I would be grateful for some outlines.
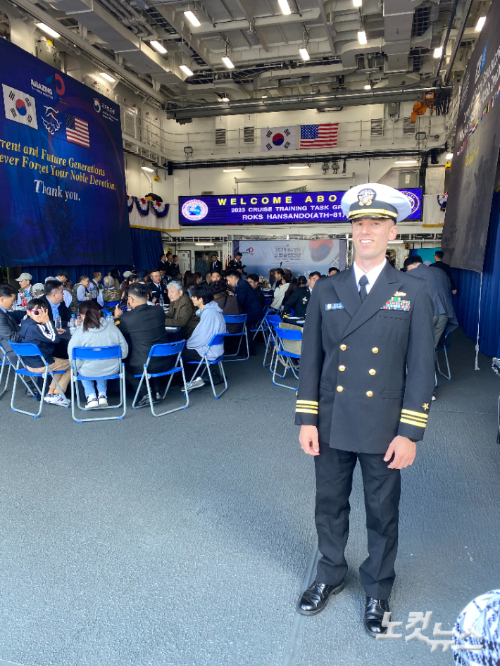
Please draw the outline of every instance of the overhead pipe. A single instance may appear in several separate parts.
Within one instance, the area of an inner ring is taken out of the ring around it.
[[[370,159],[407,158],[420,158],[425,160],[430,151],[426,150],[421,150],[416,149],[400,149],[350,152],[334,153],[309,154],[273,156],[225,159],[172,161],[173,170],[184,170],[209,168],[268,166],[291,164],[305,164],[329,162],[358,159],[366,160]],[[437,155],[441,154],[446,151],[446,146],[433,148]],[[162,165],[152,162],[156,166],[166,168],[166,164]]]
[[[330,93],[248,100],[236,100],[225,103],[206,103],[202,106],[191,106],[167,110],[167,119],[187,120],[197,117],[205,117],[235,115],[250,113],[262,113],[292,110],[302,110],[327,108],[331,106],[353,106],[371,104],[381,104],[391,102],[410,101],[421,97],[423,93],[429,92],[440,93],[444,92],[451,93],[453,86],[411,86],[375,88],[368,91],[361,90]]]
[[[447,31],[444,42],[442,48],[442,53],[439,62],[437,71],[437,75],[434,83],[436,86],[439,79],[439,75],[445,57],[447,44],[452,27],[456,12],[459,0],[454,0],[454,4],[451,13],[450,19],[448,25]]]

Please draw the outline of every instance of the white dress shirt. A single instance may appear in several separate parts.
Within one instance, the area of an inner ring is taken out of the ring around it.
[[[359,293],[360,288],[359,284],[359,280],[361,276],[366,275],[368,282],[366,285],[366,289],[367,295],[375,283],[377,279],[387,263],[387,259],[384,258],[384,261],[379,265],[370,270],[368,273],[364,273],[357,265],[354,261],[354,270],[357,288]]]

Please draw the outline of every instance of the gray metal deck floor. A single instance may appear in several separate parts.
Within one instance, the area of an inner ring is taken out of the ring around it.
[[[301,453],[293,420],[294,393],[272,386],[269,371],[261,369],[261,358],[226,365],[231,390],[216,402],[206,388],[193,393],[190,409],[156,420],[145,410],[130,412],[122,423],[74,424],[68,411],[48,405],[39,421],[10,412],[6,395],[0,403],[0,660],[28,666],[244,666],[290,666],[452,664],[451,653],[432,653],[426,644],[401,640],[377,642],[366,636],[361,624],[363,596],[356,569],[365,557],[366,540],[360,478],[356,473],[347,556],[350,567],[347,589],[316,618],[301,618],[294,609],[315,550],[313,461]],[[429,426],[414,467],[404,471],[398,575],[392,597],[393,619],[407,622],[409,611],[433,611],[430,635],[435,621],[448,630],[465,604],[475,596],[498,586],[500,448],[496,444],[496,406],[500,383],[490,370],[490,359],[480,358],[481,372],[473,371],[473,343],[456,331],[451,352],[453,382],[442,381],[430,413]]]

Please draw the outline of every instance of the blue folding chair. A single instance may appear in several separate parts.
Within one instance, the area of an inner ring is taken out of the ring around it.
[[[267,313],[265,318],[267,322],[268,328],[268,335],[265,352],[263,363],[264,368],[267,366],[266,361],[268,353],[272,346],[271,360],[270,364],[270,372],[272,372],[272,366],[276,348],[277,344],[277,339],[273,329],[281,324],[281,317],[277,314],[271,314]]]
[[[0,373],[0,386],[1,388],[5,372],[5,381],[3,387],[0,391],[0,398],[4,395],[7,390],[9,380],[12,367],[7,355],[7,354],[0,343],[0,354],[1,358]]]
[[[451,371],[448,356],[448,351],[450,347],[448,337],[449,339],[449,332],[446,332],[444,336],[443,344],[438,344],[436,351],[436,359],[437,369],[439,373],[449,381],[451,381]],[[442,372],[440,366],[438,352],[443,350],[446,364],[447,373]],[[437,377],[436,379],[436,386],[437,384]]]
[[[141,379],[132,404],[133,409],[138,409],[136,403],[140,393],[141,386],[145,381],[147,388],[151,411],[154,417],[158,417],[178,411],[182,409],[187,409],[189,405],[189,396],[186,387],[186,382],[183,361],[181,355],[185,345],[185,340],[177,342],[152,345],[147,361],[144,365],[144,369],[142,375],[135,375],[136,378],[141,377]],[[166,399],[174,374],[181,372],[186,396],[186,403],[179,407],[159,413],[155,413],[150,382],[151,378],[166,376],[170,377],[166,388],[163,395],[162,400]],[[147,372],[151,358],[169,357],[177,355],[177,357],[173,368],[167,371],[156,373]]]
[[[283,387],[297,392],[297,388],[291,386],[276,382],[276,376],[284,379],[288,370],[291,370],[294,377],[298,380],[298,375],[297,368],[291,361],[292,359],[296,359],[300,360],[300,354],[298,354],[285,350],[283,343],[284,340],[295,341],[302,341],[302,331],[283,329],[275,326],[274,331],[276,335],[278,343],[275,357],[273,375],[273,383],[274,385]],[[285,368],[283,376],[277,375],[277,365],[279,361]]]
[[[70,404],[60,386],[55,375],[60,374],[64,374],[66,370],[60,370],[52,371],[42,354],[37,345],[30,343],[18,343],[10,342],[11,346],[18,358],[17,364],[14,370],[15,375],[11,401],[11,410],[38,418],[42,412],[47,386],[47,382],[49,375],[55,383],[65,401],[65,407],[69,408]],[[37,413],[33,413],[13,407],[17,388],[17,381],[19,377],[34,399],[36,397],[24,379],[24,377],[32,377],[43,378],[43,385],[40,398],[40,406]],[[44,367],[43,372],[34,372],[27,369],[22,360],[25,357],[40,357],[40,367]]]
[[[201,378],[205,372],[208,372],[212,389],[215,399],[219,399],[223,393],[228,390],[228,386],[226,377],[223,366],[224,355],[222,355],[213,361],[209,361],[207,357],[209,351],[211,347],[224,344],[224,338],[229,334],[225,333],[213,335],[208,345],[208,349],[199,362],[197,361],[188,361],[189,364],[197,364],[197,367],[187,387],[187,393],[191,385],[197,377],[198,373],[203,363],[205,366],[200,376]],[[216,392],[210,367],[217,364],[224,381],[224,388],[218,395]]]
[[[249,358],[249,350],[248,333],[246,325],[247,316],[245,313],[240,315],[224,315],[224,319],[226,324],[237,324],[242,325],[242,331],[235,333],[227,333],[226,331],[225,337],[240,337],[237,351],[233,354],[226,354],[224,357],[224,361],[247,361]],[[246,340],[247,353],[246,357],[237,358],[241,347],[242,337]]]
[[[114,301],[104,302],[104,308],[109,308],[114,309],[116,306],[117,305],[121,303],[121,300],[118,300]]]
[[[90,421],[118,420],[122,420],[126,413],[126,399],[125,376],[124,365],[121,361],[121,348],[118,344],[113,346],[93,347],[74,347],[72,351],[71,374],[72,418],[78,423]],[[77,382],[84,381],[110,380],[113,379],[120,379],[120,402],[116,405],[109,405],[106,407],[98,407],[88,410],[81,405]],[[118,373],[111,375],[95,377],[85,376],[78,373],[77,365],[77,361],[90,361],[109,360],[112,359],[118,359],[119,369]],[[78,408],[82,411],[92,411],[112,409],[119,409],[123,404],[123,414],[116,416],[109,416],[90,418],[77,418],[75,411],[75,393]]]

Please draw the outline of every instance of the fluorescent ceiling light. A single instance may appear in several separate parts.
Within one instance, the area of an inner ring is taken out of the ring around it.
[[[161,44],[158,41],[154,40],[150,42],[150,46],[152,46],[155,50],[161,54],[165,54],[167,53],[167,49]]]
[[[362,45],[366,45],[367,43],[367,39],[366,32],[364,31],[359,31],[358,34],[358,42]]]
[[[441,58],[443,51],[443,47],[441,46],[434,49],[434,58]]]
[[[280,8],[282,12],[282,14],[286,15],[290,15],[291,14],[291,10],[287,0],[278,0]]]
[[[185,65],[180,65],[180,69],[188,76],[192,76],[193,74],[193,73],[190,69],[190,68]]]
[[[194,13],[190,10],[184,12],[185,17],[186,17],[191,24],[195,27],[199,27],[201,24],[200,22]]]
[[[417,164],[417,160],[397,160],[396,159],[395,164],[402,165],[413,165]]]
[[[142,166],[141,169],[147,172],[154,172],[154,169],[146,166]]]
[[[229,173],[234,172],[240,172],[244,170],[241,168],[225,168],[227,169],[223,169],[223,172]]]
[[[453,153],[447,153],[446,158],[447,160],[451,160],[453,157]]]
[[[59,38],[60,34],[45,24],[41,22],[37,23],[36,22],[37,27],[44,32],[54,38]]]
[[[223,56],[222,59],[222,61],[227,68],[230,69],[234,69],[234,65],[228,56]]]
[[[372,87],[370,83],[368,83],[364,85],[364,89],[367,90],[371,90]]]
[[[262,99],[264,99],[268,97],[267,95],[262,95]]]
[[[356,7],[361,7],[362,5],[362,0],[353,0],[353,6]]]
[[[111,83],[113,83],[117,80],[116,79],[112,77],[112,76],[105,72],[100,72],[100,76]]]
[[[309,167],[309,165],[299,165],[295,166],[290,166],[289,169],[308,169]]]
[[[223,95],[219,100],[219,101],[224,102],[229,102],[230,100],[227,94],[223,94]]]
[[[195,242],[195,246],[212,246],[216,244],[212,242]]]
[[[483,16],[478,19],[475,29],[476,32],[480,32],[484,26],[486,19],[486,18],[487,17]]]
[[[303,47],[304,48],[299,48],[299,53],[301,57],[304,61],[306,61],[310,60],[310,56],[308,52],[307,48]]]

